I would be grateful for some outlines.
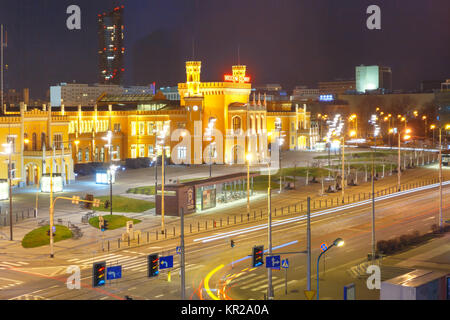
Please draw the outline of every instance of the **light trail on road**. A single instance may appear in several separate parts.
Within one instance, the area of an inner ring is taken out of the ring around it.
[[[256,226],[250,227],[206,237],[194,239],[193,242],[200,242],[205,243],[230,237],[231,236],[236,236],[260,230],[267,228],[267,224],[262,224]],[[366,205],[372,203],[372,199],[369,199],[358,202],[351,204],[344,205],[339,207],[320,211],[311,214],[311,218],[317,217],[342,211],[349,209],[355,208]],[[433,184],[412,189],[406,190],[388,195],[380,196],[374,200],[377,202],[402,196],[406,195],[439,187],[439,183],[435,183],[437,184]],[[302,215],[302,216],[285,219],[283,221],[273,222],[272,227],[279,226],[294,222],[302,221],[306,219],[306,215]],[[443,186],[450,185],[450,180],[442,183]]]

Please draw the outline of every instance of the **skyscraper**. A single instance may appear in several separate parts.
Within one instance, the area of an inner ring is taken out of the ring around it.
[[[361,93],[365,93],[367,91],[377,90],[390,91],[392,90],[392,72],[390,67],[378,66],[379,65],[366,66],[362,65],[356,67],[356,90]]]
[[[123,17],[124,5],[114,8],[111,12],[98,15],[98,26],[99,48],[99,82],[102,84],[115,84],[120,85],[122,80],[124,70],[124,65],[123,58],[125,49],[123,45],[124,40],[124,36],[123,32],[124,28],[123,23]]]

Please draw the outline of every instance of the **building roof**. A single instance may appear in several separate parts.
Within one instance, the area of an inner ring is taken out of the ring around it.
[[[417,269],[408,273],[399,276],[392,279],[386,281],[387,283],[409,287],[418,287],[422,285],[440,278],[447,274],[444,272],[438,272],[434,271]]]

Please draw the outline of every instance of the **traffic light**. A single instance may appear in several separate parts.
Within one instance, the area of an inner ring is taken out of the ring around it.
[[[104,231],[108,230],[108,222],[105,218],[103,225],[103,227],[102,231]]]
[[[252,263],[253,267],[257,267],[263,265],[264,246],[255,246],[254,248],[253,246]]]
[[[98,262],[93,264],[93,287],[98,287],[103,286],[105,285],[106,275],[106,262]]]
[[[231,240],[230,242],[231,248],[235,247],[235,244],[234,240]]]
[[[153,254],[148,256],[148,277],[154,277],[158,275],[159,273],[159,261],[158,254]]]
[[[104,208],[107,209],[110,207],[110,201],[108,200],[106,200],[104,204]]]

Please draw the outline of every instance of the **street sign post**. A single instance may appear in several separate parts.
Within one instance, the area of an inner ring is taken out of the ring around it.
[[[277,269],[279,270],[280,269],[281,261],[280,256],[270,256],[266,257],[266,268]]]
[[[107,268],[107,280],[113,280],[122,278],[122,266],[113,266]]]
[[[289,267],[289,260],[287,259],[283,260],[282,260],[281,266],[284,268],[285,272],[285,294],[287,295],[288,291],[287,293],[287,270]]]
[[[344,286],[344,300],[354,300],[356,299],[355,288],[355,284],[351,283],[353,284],[351,284]]]
[[[289,260],[287,259],[283,260],[282,261],[281,266],[286,269],[289,268]]]
[[[164,269],[173,268],[173,256],[168,256],[164,257],[159,257],[160,263],[159,269],[161,270]]]

